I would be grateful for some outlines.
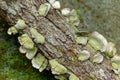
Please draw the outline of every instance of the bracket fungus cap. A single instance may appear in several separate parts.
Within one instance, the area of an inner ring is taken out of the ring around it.
[[[56,2],[52,3],[53,8],[58,9],[60,9],[61,8],[60,3],[60,1],[54,1]]]
[[[20,19],[19,18],[15,26],[17,29],[23,29],[27,26],[24,20]]]
[[[67,73],[67,70],[64,66],[59,63],[54,59],[50,60],[49,61],[50,66],[51,64],[51,69],[53,74],[63,74]]]
[[[119,66],[115,63],[113,61],[112,66],[112,68],[115,69],[119,69]]]
[[[70,80],[79,80],[79,78],[74,74],[70,74],[69,79]]]
[[[33,41],[32,40],[27,34],[24,34],[19,37],[18,38],[19,43],[25,48],[29,49],[33,49],[34,45]]]
[[[88,37],[78,37],[75,39],[77,43],[78,44],[86,45],[88,40]]]
[[[10,27],[7,32],[9,35],[16,34],[18,33],[17,29],[14,27]]]
[[[87,60],[88,58],[89,60],[90,54],[91,53],[86,50],[82,50],[84,51],[81,51],[78,57],[78,60],[83,61]]]
[[[46,68],[48,64],[48,62],[46,58],[41,66],[40,65],[39,72],[42,72],[45,68],[46,70]]]
[[[113,71],[120,76],[120,56],[119,55],[115,55],[112,59],[111,57]]]
[[[35,42],[38,43],[44,44],[43,43],[45,42],[45,38],[42,34],[38,33],[36,29],[31,27],[30,30],[30,32],[32,36],[33,37]]]
[[[19,47],[19,52],[25,54],[26,52],[26,48],[25,48],[22,46]]]
[[[102,54],[98,52],[99,53],[96,53],[93,57],[93,62],[95,63],[99,63],[103,62],[104,57],[103,56]]]
[[[26,56],[28,59],[32,59],[35,55],[36,54],[38,49],[35,47],[32,49],[27,49],[26,52]]]
[[[78,17],[77,13],[75,9],[71,10],[68,16],[69,22],[71,26],[79,26],[80,21]]]
[[[114,56],[117,51],[115,47],[115,46],[116,45],[111,42],[109,42],[107,46],[106,51],[104,52],[106,56],[110,57],[111,58]]]
[[[70,8],[63,8],[61,11],[62,15],[66,15],[64,16],[69,15],[70,11]]]
[[[45,60],[46,60],[44,56],[43,57],[40,53],[35,56],[37,57],[34,57],[31,61],[33,67],[37,69],[39,69],[43,64]],[[41,71],[41,70],[40,69],[40,71]]]
[[[88,43],[96,50],[100,50],[102,52],[106,51],[107,46],[108,42],[107,41],[104,37],[104,36],[99,33],[95,31],[92,33],[91,34],[89,38],[89,42]]]
[[[52,6],[48,3],[43,3],[45,4],[41,4],[38,10],[40,16],[46,16],[51,7]]]
[[[112,58],[111,59],[112,63],[115,63],[120,66],[120,56],[116,55]]]

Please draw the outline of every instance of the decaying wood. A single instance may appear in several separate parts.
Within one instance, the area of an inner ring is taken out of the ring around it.
[[[46,17],[39,16],[38,12],[37,11],[40,5],[41,4],[47,2],[46,0],[0,0],[0,5],[1,9],[0,10],[0,14],[11,26],[15,25],[18,19],[23,19],[26,23],[27,24],[27,28],[20,32],[20,34],[27,33],[29,34],[29,27],[36,27],[40,34],[44,35],[45,39],[46,39],[44,44],[36,44],[39,49],[40,53],[42,51],[44,56],[49,60],[51,59],[55,59],[59,61],[58,62],[65,66],[68,70],[72,72],[81,80],[90,80],[93,76],[95,77],[94,80],[118,80],[118,78],[112,70],[111,65],[111,63],[109,59],[105,58],[103,63],[99,64],[92,63],[90,59],[92,58],[92,57],[88,60],[83,62],[79,61],[78,62],[77,56],[81,50],[86,49],[91,52],[91,57],[96,51],[92,49],[89,45],[85,47],[80,45],[76,44],[75,39],[75,33],[70,26],[66,23],[64,17],[57,11],[59,10],[51,9],[49,12]],[[102,70],[104,71],[102,74],[100,70]],[[67,77],[68,77],[67,73],[66,76]]]

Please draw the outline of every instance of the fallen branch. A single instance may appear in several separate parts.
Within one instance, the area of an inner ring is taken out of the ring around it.
[[[107,55],[106,52],[107,49],[108,43],[104,37],[100,34],[96,32],[91,33],[86,36],[81,36],[76,34],[76,33],[71,26],[67,23],[64,16],[60,13],[60,9],[58,10],[59,6],[49,4],[49,2],[45,0],[0,0],[0,15],[12,26],[8,31],[9,34],[14,34],[18,33],[21,35],[18,39],[21,45],[19,49],[22,53],[26,53],[26,57],[31,60],[33,67],[37,68],[40,72],[44,70],[45,68],[47,69],[51,69],[52,73],[57,77],[55,78],[60,78],[61,80],[65,77],[66,79],[73,80],[90,80],[88,79],[97,80],[118,80],[118,75],[116,75],[113,71],[112,65],[110,58],[114,56],[114,49],[113,47],[112,52],[109,52],[109,49]],[[82,34],[78,30],[77,34]],[[39,7],[42,5],[42,8]],[[75,36],[77,35],[78,37]]]

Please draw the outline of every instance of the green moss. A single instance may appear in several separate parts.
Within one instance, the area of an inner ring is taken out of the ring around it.
[[[10,38],[8,41],[0,39],[0,60],[1,58],[0,63],[0,78],[3,80],[50,80],[53,78],[49,76],[47,71],[47,75],[46,72],[41,73],[37,70],[35,69],[31,66],[31,62],[25,57],[25,55],[20,54],[18,51],[18,46],[15,45],[13,40],[12,37],[10,41]]]
[[[4,29],[4,27],[0,27],[1,30],[2,28],[2,31],[0,31],[0,80],[55,80],[51,74],[50,72],[46,71],[45,71],[41,73],[40,74],[39,70],[33,68],[30,60],[28,60],[25,56],[25,55],[20,54],[18,51],[18,49],[19,45],[17,40],[17,36],[8,36],[7,33],[7,29]]]
[[[76,10],[79,20],[81,21],[79,22],[83,22],[83,19],[81,15],[81,10],[79,9]]]

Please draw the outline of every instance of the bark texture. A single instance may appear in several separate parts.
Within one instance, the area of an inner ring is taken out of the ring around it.
[[[111,61],[105,57],[104,58],[104,62],[103,62],[100,64],[98,64],[92,63],[91,58],[92,60],[93,56],[97,51],[96,51],[91,47],[89,45],[85,46],[80,45],[76,44],[75,39],[75,33],[71,27],[67,24],[64,18],[59,12],[58,10],[52,9],[49,12],[46,17],[39,16],[38,12],[37,11],[40,5],[43,3],[48,2],[45,0],[0,0],[0,14],[11,26],[15,25],[18,19],[22,19],[26,22],[27,26],[27,28],[26,28],[19,33],[21,34],[25,33],[29,34],[29,28],[32,27],[36,27],[40,34],[44,35],[45,39],[46,39],[44,44],[36,44],[39,49],[38,53],[42,51],[43,55],[49,60],[52,59],[56,59],[59,63],[63,65],[70,71],[76,75],[81,80],[92,80],[90,79],[97,80],[119,80],[117,75],[112,71],[111,65]],[[78,60],[77,58],[80,53],[81,50],[85,50],[84,49],[88,50],[91,54],[91,56],[89,60],[83,62],[79,61]],[[66,78],[67,77],[70,75],[66,74]],[[101,71],[102,69],[102,73]]]

